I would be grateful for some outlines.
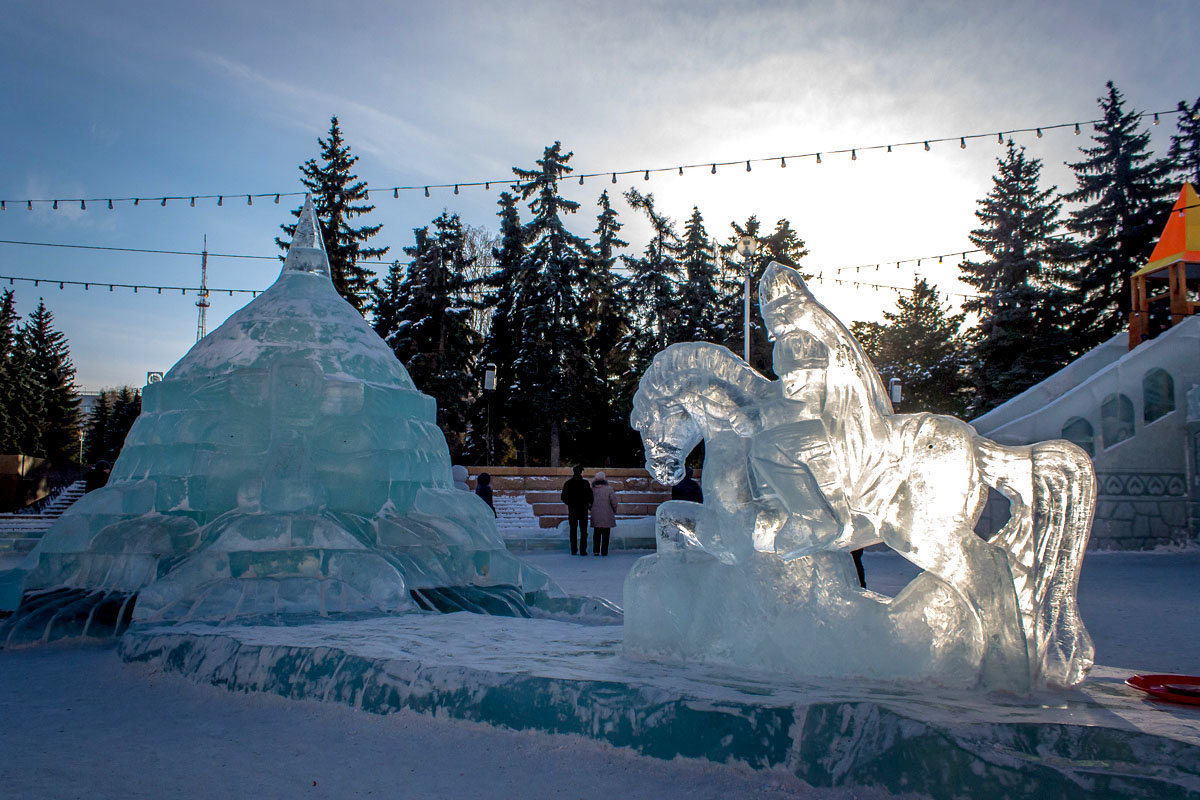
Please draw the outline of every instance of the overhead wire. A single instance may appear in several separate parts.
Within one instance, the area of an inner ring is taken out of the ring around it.
[[[715,175],[718,167],[744,165],[748,173],[753,163],[766,163],[778,161],[781,168],[786,168],[788,159],[813,158],[817,164],[822,164],[822,156],[849,154],[851,160],[858,161],[858,153],[876,150],[893,152],[893,148],[920,146],[928,152],[934,144],[957,142],[965,150],[967,141],[995,137],[1003,145],[1006,136],[1033,132],[1039,139],[1048,131],[1070,128],[1079,136],[1082,125],[1099,125],[1101,118],[1068,122],[1004,129],[997,131],[924,138],[875,145],[843,147],[838,149],[727,160],[707,160],[702,162],[661,167],[615,170],[611,169],[575,174],[581,183],[588,178],[610,178],[615,183],[618,175],[642,175],[644,180],[649,180],[651,173],[677,172],[683,176],[684,170],[707,169]],[[277,205],[283,197],[307,196],[309,191],[271,191],[267,192],[246,192],[162,194],[119,197],[115,196],[80,198],[33,198],[0,200],[0,211],[7,211],[9,203],[32,211],[35,204],[49,204],[56,210],[59,203],[78,203],[81,210],[87,210],[87,203],[104,203],[109,210],[114,210],[117,203],[130,203],[137,207],[142,200],[157,201],[164,208],[169,201],[189,201],[189,207],[195,207],[197,200],[217,199],[217,206],[223,206],[225,198],[236,199],[244,197],[249,207],[255,199],[272,198]],[[364,190],[364,199],[369,199],[372,192],[390,192],[395,200],[400,192],[423,191],[425,197],[431,197],[430,189],[450,189],[457,195],[462,187],[482,187],[489,191],[493,185],[517,187],[513,178],[494,178],[485,180],[457,180],[440,183],[390,186]],[[1183,113],[1179,108],[1168,110],[1135,114],[1135,118],[1151,117],[1157,122],[1160,117]]]

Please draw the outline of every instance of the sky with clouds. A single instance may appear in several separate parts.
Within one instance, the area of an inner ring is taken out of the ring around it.
[[[1105,81],[1113,79],[1136,111],[1166,111],[1200,94],[1192,63],[1200,8],[1195,2],[626,2],[271,2],[141,3],[8,0],[0,33],[0,117],[5,129],[5,155],[0,161],[0,239],[192,251],[207,237],[210,252],[268,255],[290,205],[260,201],[247,207],[244,194],[299,190],[297,165],[317,153],[316,141],[336,113],[370,187],[509,178],[512,165],[530,167],[546,145],[560,139],[581,173],[705,164],[684,172],[563,183],[564,194],[584,204],[571,226],[590,235],[599,191],[652,191],[661,210],[681,223],[699,205],[711,234],[725,238],[733,220],[789,218],[812,251],[805,264],[811,272],[968,249],[976,201],[987,193],[999,154],[995,131],[1093,119]],[[18,283],[14,287],[23,314],[43,298],[70,341],[81,387],[144,383],[146,371],[168,369],[196,339],[194,296]],[[0,245],[0,276],[196,286],[199,258]],[[385,225],[377,240],[399,254],[413,231],[447,208],[471,224],[495,228],[498,188],[377,195],[372,221]],[[1045,183],[1070,188],[1074,181],[1065,166],[1088,140],[1065,129],[1015,137],[1043,162]],[[827,281],[812,288],[845,321],[877,318],[896,295]],[[848,155],[725,168],[712,175],[708,163],[975,134],[991,133],[983,139]],[[264,289],[279,271],[277,261],[211,259],[209,286]],[[225,202],[118,203],[25,208],[25,199],[226,194]],[[919,270],[946,292],[966,291],[949,260]],[[913,267],[856,274],[863,281],[908,287]],[[246,301],[246,296],[213,296],[210,330]],[[646,230],[621,201],[628,239],[640,249]],[[1160,154],[1174,128],[1174,115],[1151,129]]]

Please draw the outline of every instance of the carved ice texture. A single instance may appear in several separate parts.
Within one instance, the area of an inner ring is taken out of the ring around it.
[[[675,501],[660,505],[657,517],[657,554],[639,560],[625,583],[625,644],[627,655],[708,660],[807,676],[847,676],[907,680],[1023,692],[1045,685],[1069,686],[1081,681],[1093,662],[1093,644],[1077,613],[1076,587],[1095,502],[1095,477],[1087,453],[1063,440],[1009,448],[979,436],[971,426],[950,416],[894,413],[876,370],[847,329],[815,299],[796,270],[772,263],[759,284],[762,313],[774,342],[773,369],[780,378],[771,382],[724,347],[702,343],[677,344],[656,355],[634,398],[632,424],[642,434],[649,471],[664,484],[679,482],[687,455],[704,441],[703,504]],[[847,551],[882,542],[924,570],[893,599],[860,589]],[[1009,523],[986,540],[973,531],[991,487],[1010,499]]]
[[[388,613],[427,608],[527,615],[530,596],[563,596],[546,574],[508,554],[487,505],[472,493],[454,490],[447,446],[435,420],[435,401],[417,390],[400,361],[332,285],[329,264],[312,204],[306,201],[282,270],[275,283],[196,345],[159,382],[145,387],[142,413],[132,428],[107,486],[80,499],[47,534],[26,563],[23,605],[9,629],[24,626],[26,639],[76,615],[85,628],[97,614],[120,627],[122,612],[136,621],[225,620],[293,614]]]

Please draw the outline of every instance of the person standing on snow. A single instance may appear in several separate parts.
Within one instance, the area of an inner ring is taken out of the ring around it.
[[[618,501],[615,492],[608,483],[604,472],[600,471],[595,476],[591,485],[593,497],[590,519],[593,532],[593,556],[607,556],[611,530],[615,525],[615,518],[618,507]],[[586,551],[586,534],[582,550]]]
[[[593,491],[587,480],[582,477],[583,466],[574,466],[573,477],[566,481],[561,492],[561,500],[567,507],[571,554],[587,556],[587,537],[588,514],[593,502]]]

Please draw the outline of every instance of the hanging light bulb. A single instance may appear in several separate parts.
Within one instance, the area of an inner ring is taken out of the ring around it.
[[[780,157],[781,165],[780,163],[781,168],[786,168],[787,164],[786,163],[785,157]]]
[[[749,172],[751,171],[751,163],[748,159],[746,162],[746,171]]]
[[[454,187],[454,194],[457,195],[460,193],[459,190],[459,186],[456,184]],[[582,178],[581,176],[580,183],[582,183]]]
[[[649,172],[647,169],[644,174],[644,180],[648,181],[649,179]]]
[[[219,196],[218,199],[218,206],[222,206],[223,204],[223,196]]]
[[[27,209],[28,211],[32,211],[32,201],[30,200],[31,201],[27,201]]]
[[[930,151],[930,146],[928,141],[924,141],[924,147],[925,151]]]
[[[681,178],[683,175],[683,168],[681,165],[678,169],[678,174]]]
[[[961,137],[960,140],[960,149],[966,149],[965,137]]]
[[[252,197],[251,195],[247,195],[247,204],[248,206],[252,206]]]
[[[611,183],[616,184],[617,182],[617,177],[615,172],[613,172],[611,178]]]
[[[853,161],[857,160],[856,149],[852,149],[851,154],[851,160]]]
[[[998,132],[997,137],[997,143],[1003,145],[1004,141],[1002,133]]]
[[[6,201],[0,201],[0,211],[6,211]]]
[[[107,204],[108,202],[108,209],[111,210],[114,208],[112,199],[108,199]]]
[[[56,198],[53,202],[52,207],[53,210],[58,210],[58,201]]]
[[[195,197],[191,197],[190,200],[190,207],[195,207]]]
[[[430,187],[426,186],[424,188],[424,194],[426,198],[430,197],[430,193],[429,188]]]
[[[161,200],[161,206],[165,207],[167,202],[167,198],[163,197]]]
[[[890,153],[892,152],[892,145],[888,144],[890,145],[887,145],[887,152]]]
[[[1159,125],[1160,123],[1159,115],[1157,112],[1153,114],[1153,124],[1155,125]]]
[[[277,192],[274,199],[274,204],[279,204],[280,200],[280,196]]]
[[[717,171],[715,163],[713,163],[711,169],[711,174],[715,175]]]
[[[82,199],[81,198],[80,204],[81,202],[81,210],[86,210],[86,201]]]
[[[135,207],[139,205],[140,199],[141,198],[134,198],[134,203],[133,203]]]
[[[941,256],[939,256],[938,261],[939,264],[943,263],[943,257]]]
[[[584,176],[581,174],[579,177],[579,185],[584,185]]]
[[[489,182],[485,182],[485,190],[490,190],[490,180]]]
[[[1075,123],[1074,128],[1074,134],[1078,136],[1079,135],[1081,134],[1081,131],[1079,123]]]
[[[1036,137],[1040,139],[1041,138],[1043,138],[1043,133],[1041,128],[1040,127],[1036,129]]]
[[[816,161],[817,165],[822,163],[821,153],[818,152],[816,155]]]

